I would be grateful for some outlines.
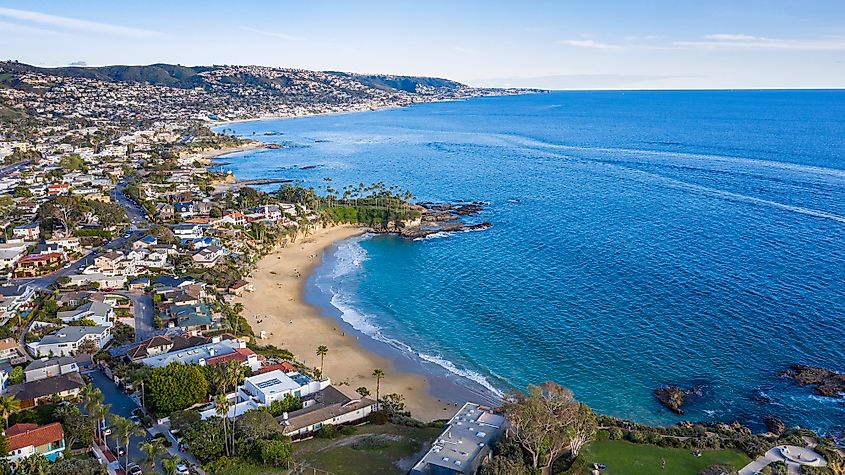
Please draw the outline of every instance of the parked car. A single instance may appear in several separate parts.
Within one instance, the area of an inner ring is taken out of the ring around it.
[[[131,463],[127,466],[126,473],[129,475],[141,475],[144,473],[143,472],[140,466],[135,463]]]
[[[176,468],[176,474],[179,475],[190,475],[189,467],[185,464],[178,464]]]

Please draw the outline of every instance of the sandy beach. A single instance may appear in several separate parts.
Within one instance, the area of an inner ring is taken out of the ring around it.
[[[323,252],[335,242],[361,234],[363,229],[351,226],[338,226],[317,231],[267,256],[260,261],[248,280],[254,285],[254,291],[236,299],[244,305],[244,313],[256,334],[265,331],[268,338],[258,343],[275,345],[289,350],[295,354],[296,359],[311,367],[320,366],[319,358],[315,353],[317,346],[324,345],[328,347],[324,370],[334,384],[347,383],[353,388],[364,386],[375,394],[375,379],[371,375],[375,368],[382,368],[386,375],[381,382],[381,394],[398,393],[405,397],[407,408],[416,418],[427,421],[450,417],[454,410],[454,404],[436,399],[429,394],[428,381],[420,375],[397,372],[390,361],[363,348],[354,335],[344,334],[334,319],[323,315],[314,307],[305,302],[303,298],[307,277],[320,262]]]

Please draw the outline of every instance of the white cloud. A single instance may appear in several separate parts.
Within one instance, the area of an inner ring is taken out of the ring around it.
[[[845,38],[800,39],[800,40],[769,38],[740,34],[715,34],[704,36],[702,40],[690,41],[675,41],[671,45],[681,48],[686,48],[712,50],[744,50],[757,49],[780,50],[813,51],[845,51]]]
[[[295,36],[277,32],[266,31],[244,26],[241,27],[242,30],[266,36],[271,37],[282,39],[289,41],[304,41],[305,38]]]
[[[134,37],[148,37],[161,36],[161,32],[137,28],[96,22],[41,13],[33,11],[8,8],[0,8],[0,17],[10,18],[16,20],[50,26],[73,31]],[[26,28],[23,24],[18,26]]]
[[[454,46],[456,47],[452,47],[452,50],[459,53],[466,54],[474,54],[476,50],[469,48]]]
[[[585,40],[561,40],[559,43],[563,45],[583,48],[598,49],[617,49],[622,48],[618,45],[616,45],[598,42],[590,39]]]
[[[739,41],[756,40],[761,39],[754,36],[742,34],[709,34],[711,35],[706,35],[702,38],[713,40],[730,40]]]

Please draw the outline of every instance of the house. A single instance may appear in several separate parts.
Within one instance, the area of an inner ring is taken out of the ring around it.
[[[115,316],[114,309],[110,305],[101,302],[94,301],[84,304],[75,310],[63,311],[57,312],[57,317],[66,323],[86,319],[93,321],[97,326],[113,326],[113,320]]]
[[[7,438],[9,451],[6,459],[13,464],[19,460],[34,455],[41,455],[53,462],[62,457],[65,446],[63,427],[58,421],[41,426],[33,423],[18,423],[8,428],[5,434]]]
[[[246,281],[241,279],[236,281],[228,287],[228,292],[234,295],[239,296],[243,295],[243,292],[254,292],[254,286],[250,283]]]
[[[153,367],[164,367],[172,363],[176,363],[185,365],[192,364],[205,365],[208,359],[216,356],[230,353],[234,351],[238,348],[246,348],[246,343],[236,339],[226,339],[215,336],[205,343],[196,346],[184,347],[176,349],[175,345],[167,352],[161,353],[145,358],[140,361],[144,366]]]
[[[80,345],[87,340],[93,341],[96,345],[98,349],[102,349],[111,339],[111,327],[105,326],[67,326],[57,330],[41,339],[41,341],[37,342],[28,343],[27,346],[37,357],[54,355],[57,356],[67,356],[76,354]]]
[[[290,437],[297,437],[312,433],[327,425],[339,425],[359,422],[376,410],[376,401],[368,398],[363,398],[348,387],[340,387],[328,386],[303,402],[304,407],[299,410],[284,414],[276,418],[282,427],[284,434]]]
[[[56,299],[56,303],[63,307],[76,307],[80,305],[87,299],[90,294],[89,292],[72,291],[70,292],[64,292],[58,295]]]
[[[18,349],[18,343],[16,339],[11,337],[0,340],[0,361],[10,361],[17,360],[21,357],[20,353]]]
[[[94,265],[102,274],[117,274],[123,266],[121,264],[125,257],[121,252],[111,251],[96,257]]]
[[[179,214],[183,217],[187,217],[195,215],[194,206],[194,202],[174,202],[173,205],[174,212]]]
[[[13,285],[11,286],[0,286],[0,324],[4,324],[18,313],[29,307],[35,298],[35,291],[34,287],[28,286],[19,286]]]
[[[13,237],[17,239],[22,239],[26,241],[38,241],[40,234],[40,227],[38,222],[34,222],[13,227]]]
[[[211,309],[203,302],[198,304],[172,305],[167,309],[167,318],[164,320],[169,320],[172,324],[188,331],[201,330],[208,330],[212,324],[212,316]]]
[[[165,203],[160,203],[156,205],[156,209],[155,214],[158,218],[166,220],[172,219],[174,217],[175,213],[174,207],[172,205]]]
[[[195,335],[186,334],[175,336],[155,336],[144,341],[126,351],[125,355],[131,362],[138,362],[146,358],[152,357],[167,353],[171,351],[177,352],[184,349],[191,348],[207,344],[213,340],[213,338]],[[120,356],[113,353],[112,356]]]
[[[132,243],[132,249],[138,250],[139,249],[146,249],[150,247],[158,244],[157,238],[150,235],[146,235]]]
[[[65,259],[64,254],[60,253],[51,252],[44,254],[31,254],[20,259],[17,263],[14,273],[15,277],[19,278],[24,277],[34,277],[55,270]]]
[[[206,236],[201,238],[195,239],[191,242],[191,246],[193,250],[198,250],[214,245],[221,246],[220,240],[217,238]]]
[[[455,474],[475,474],[483,463],[489,460],[492,448],[503,432],[505,420],[502,415],[494,414],[490,408],[473,403],[467,402],[450,420],[442,433],[433,443],[430,449],[410,471],[411,475]]]
[[[203,236],[203,230],[201,226],[197,224],[182,223],[174,226],[173,229],[175,236],[181,240],[191,240],[199,238]]]
[[[196,284],[196,281],[190,278],[186,277],[177,277],[166,275],[160,275],[153,283],[154,287],[158,287],[181,288],[190,285]]]
[[[72,237],[56,238],[50,239],[45,241],[46,246],[57,246],[55,247],[64,251],[64,252],[71,253],[79,252],[81,249],[81,243],[79,238],[71,236]]]
[[[269,407],[274,400],[283,400],[287,394],[294,397],[303,397],[324,389],[330,385],[330,380],[315,381],[300,373],[286,374],[280,370],[276,370],[245,378],[243,385],[238,388],[240,400],[254,399],[263,406]]]
[[[25,381],[30,382],[48,378],[73,372],[79,372],[80,368],[76,357],[66,356],[49,359],[45,357],[34,361],[24,368]]]
[[[262,363],[258,355],[248,348],[235,348],[232,352],[225,354],[210,357],[206,359],[206,365],[213,366],[217,366],[223,364],[227,364],[233,361],[237,362],[242,366],[249,367],[253,372],[258,370],[261,367]]]
[[[47,192],[48,196],[53,197],[58,196],[65,195],[69,194],[71,186],[67,183],[50,183],[47,188]]]
[[[214,267],[217,263],[217,261],[225,255],[225,251],[221,247],[214,245],[203,248],[192,255],[192,260],[199,265],[207,268]]]
[[[15,242],[8,242],[0,244],[0,270],[9,271],[13,268],[18,261],[26,252],[28,245],[20,239]]]
[[[13,396],[20,401],[21,409],[25,409],[39,405],[43,402],[49,402],[54,398],[76,398],[85,384],[85,382],[79,372],[71,372],[64,374],[46,378],[30,382],[26,382],[11,386],[7,389],[6,396]]]
[[[132,280],[129,284],[129,290],[134,291],[139,291],[143,292],[147,288],[149,287],[151,282],[149,278],[139,278]]]
[[[230,211],[225,213],[224,213],[219,222],[235,226],[244,226],[246,223],[246,217],[242,212],[238,211]]]
[[[262,216],[266,220],[276,221],[280,220],[283,216],[282,210],[276,205],[264,205],[258,207],[253,210],[254,214],[258,214]]]
[[[96,284],[98,288],[103,290],[110,289],[118,289],[123,288],[127,280],[126,275],[106,275],[102,273],[91,273],[89,274],[74,274],[67,277],[71,280],[64,284],[68,287],[77,287]]]

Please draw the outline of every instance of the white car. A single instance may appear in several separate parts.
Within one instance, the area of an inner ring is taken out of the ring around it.
[[[190,473],[188,466],[184,464],[178,464],[176,467],[176,474],[179,475],[189,475]]]

